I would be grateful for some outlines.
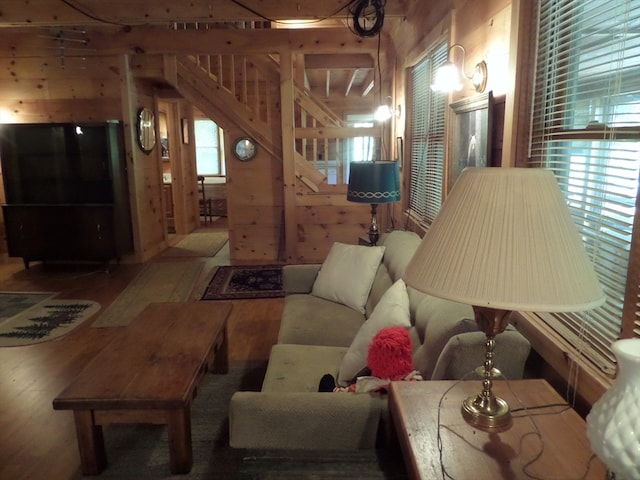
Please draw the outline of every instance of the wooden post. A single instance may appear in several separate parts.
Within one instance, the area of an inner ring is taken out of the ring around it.
[[[296,184],[295,167],[295,144],[294,103],[295,97],[293,77],[293,60],[291,51],[283,51],[280,56],[280,77],[282,145],[283,186],[284,190],[283,195],[284,203],[283,212],[285,251],[285,257],[287,262],[296,260],[297,244],[296,205],[295,188]]]

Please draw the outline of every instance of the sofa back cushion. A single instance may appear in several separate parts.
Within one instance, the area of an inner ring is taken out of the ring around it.
[[[419,370],[425,379],[431,379],[437,362],[442,351],[451,337],[460,333],[477,331],[473,310],[471,306],[431,296],[425,295],[415,310],[414,325],[419,342],[414,354],[414,367]]]
[[[365,308],[365,312],[368,317],[372,314],[373,310],[384,294],[397,280],[401,279],[405,268],[412,257],[421,240],[417,233],[406,231],[394,230],[382,236],[380,244],[385,247],[384,255],[376,273]]]
[[[365,307],[365,313],[367,318],[371,316],[375,308],[385,293],[394,283],[392,280],[384,263],[381,263],[376,272]]]
[[[382,245],[385,245],[385,253],[383,259],[385,265],[393,282],[397,281],[403,274],[406,266],[411,259],[422,239],[415,232],[395,230],[384,236]]]

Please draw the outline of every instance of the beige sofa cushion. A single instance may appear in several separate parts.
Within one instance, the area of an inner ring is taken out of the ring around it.
[[[334,346],[348,347],[365,320],[364,315],[346,306],[307,294],[295,294],[285,297],[283,313],[277,343]],[[311,312],[313,318],[309,318]]]
[[[385,246],[374,246],[370,247],[357,245],[352,245],[335,242],[332,246],[320,269],[313,285],[312,294],[330,301],[341,303],[365,314],[365,307],[374,278],[384,252]]]
[[[409,299],[404,281],[400,279],[389,288],[375,308],[372,314],[360,328],[341,363],[338,375],[338,384],[345,387],[367,364],[368,350],[373,338],[381,329],[396,326],[401,326],[408,329],[411,325],[409,314]]]
[[[345,347],[336,347],[301,345],[282,344],[275,344],[272,349],[262,388],[262,392],[318,392],[319,382],[323,375],[330,374],[336,377],[341,362],[347,350]]]

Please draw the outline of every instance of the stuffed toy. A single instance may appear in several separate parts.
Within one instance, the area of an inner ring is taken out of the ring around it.
[[[357,376],[354,382],[347,387],[337,387],[333,376],[327,374],[320,380],[319,391],[348,392],[366,392],[386,390],[390,382],[401,380],[411,381],[422,380],[420,373],[413,368],[412,351],[412,343],[407,329],[403,327],[389,327],[381,330],[375,335],[368,349],[367,364],[367,369]]]

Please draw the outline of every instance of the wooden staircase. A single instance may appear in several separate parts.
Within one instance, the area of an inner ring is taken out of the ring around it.
[[[184,56],[168,55],[163,58],[165,80],[170,84],[185,98],[195,105],[205,114],[214,119],[224,128],[229,123],[243,130],[252,137],[267,151],[277,158],[282,158],[282,122],[280,108],[280,66],[272,56],[225,54],[214,55]],[[294,127],[296,141],[295,152],[296,177],[312,191],[319,191],[327,176],[318,168],[317,157],[327,158],[330,152],[340,151],[336,144],[345,139],[341,131],[345,129],[344,122],[319,99],[308,90],[294,83],[294,118],[291,123]],[[332,132],[337,137],[329,139],[326,132]]]

